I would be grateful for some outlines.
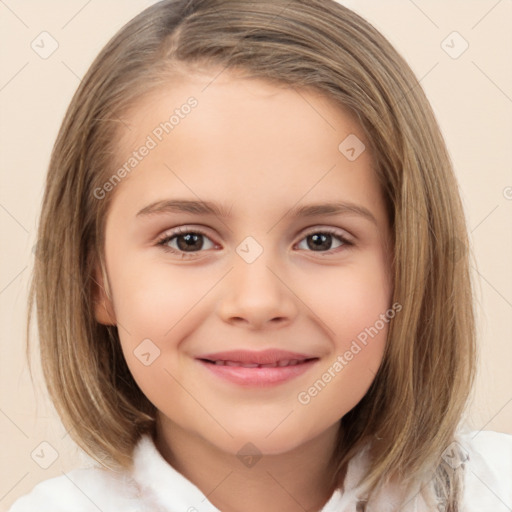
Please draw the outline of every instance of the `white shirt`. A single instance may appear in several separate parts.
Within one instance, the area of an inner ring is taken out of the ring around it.
[[[196,486],[167,463],[155,446],[150,436],[145,434],[138,442],[134,451],[134,468],[132,472],[115,472],[98,466],[76,469],[40,483],[28,494],[18,499],[8,512],[213,512],[219,512]],[[469,458],[464,464],[465,488],[461,512],[512,512],[512,435],[486,431],[475,431],[459,435],[458,441]],[[356,512],[357,490],[354,483],[364,471],[366,460],[363,452],[350,461],[347,472],[345,493],[337,490],[320,512]],[[378,512],[394,512],[398,509],[392,489],[385,489],[373,511]],[[400,512],[436,511],[441,509],[428,507],[420,496],[416,495]]]

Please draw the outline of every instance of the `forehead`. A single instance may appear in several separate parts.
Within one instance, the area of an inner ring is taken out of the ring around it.
[[[287,204],[291,206],[306,196],[313,201],[330,192],[332,201],[339,199],[340,193],[347,199],[377,203],[379,199],[370,150],[365,150],[353,161],[339,149],[346,139],[355,138],[362,147],[370,147],[354,115],[317,90],[301,89],[257,79],[240,77],[224,70],[221,74],[196,74],[178,79],[142,99],[122,118],[128,127],[124,132],[117,149],[119,165],[129,160],[135,151],[151,142],[151,148],[117,188],[127,190],[138,205],[185,193],[196,198],[213,195],[221,202],[249,207],[266,200],[267,209],[273,204]]]
[[[189,74],[182,70],[166,84],[152,90],[137,101],[122,115],[123,125],[119,133],[119,149],[129,151],[161,125],[171,120],[172,138],[167,131],[163,135],[170,143],[185,130],[189,135],[192,129],[204,145],[214,136],[220,137],[231,126],[232,133],[240,133],[237,142],[241,141],[245,132],[251,131],[252,138],[245,138],[246,143],[266,141],[282,145],[282,151],[286,150],[284,143],[288,140],[297,141],[324,136],[334,136],[334,142],[346,133],[357,133],[360,139],[365,139],[356,115],[350,109],[328,97],[326,93],[315,88],[303,88],[276,81],[246,76],[245,72],[238,70],[206,69],[201,71],[192,68]],[[190,110],[186,102],[192,98],[198,104]],[[273,137],[278,132],[279,138]]]

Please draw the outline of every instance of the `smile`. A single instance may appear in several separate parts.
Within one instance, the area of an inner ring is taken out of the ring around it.
[[[297,359],[287,360],[283,360],[277,361],[273,363],[264,364],[250,363],[246,363],[239,361],[231,361],[217,360],[215,361],[205,360],[205,362],[217,365],[218,366],[227,366],[249,368],[272,368],[294,366],[317,358],[312,358],[310,359],[299,360]]]
[[[214,376],[215,380],[219,380],[247,388],[249,387],[256,388],[275,386],[289,381],[309,371],[320,359],[316,357],[315,358],[299,359],[286,359],[263,364],[251,363],[229,360],[220,360],[196,359],[199,363],[209,374]]]

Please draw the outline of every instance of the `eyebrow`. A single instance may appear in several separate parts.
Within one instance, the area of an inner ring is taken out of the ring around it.
[[[163,213],[180,213],[184,212],[201,215],[214,215],[222,218],[226,218],[230,216],[230,209],[223,205],[207,201],[201,201],[182,199],[174,199],[170,200],[164,200],[155,202],[141,209],[136,215],[136,217],[143,217]],[[358,215],[368,220],[377,225],[377,221],[373,214],[365,207],[351,202],[329,202],[325,203],[311,204],[293,207],[283,216],[303,218],[324,215],[347,214]]]

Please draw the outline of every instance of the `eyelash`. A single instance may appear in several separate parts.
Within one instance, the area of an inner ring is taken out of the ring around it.
[[[177,250],[166,245],[170,241],[180,235],[185,234],[198,234],[208,238],[210,237],[205,232],[197,228],[178,227],[173,232],[164,234],[156,243],[156,245],[161,247],[165,251],[181,255],[182,258],[192,258],[197,257],[198,253],[204,252],[202,250],[188,253]],[[300,241],[314,234],[325,234],[334,235],[338,240],[342,242],[341,246],[333,250],[325,251],[317,251],[321,254],[329,254],[343,247],[346,248],[355,245],[351,242],[337,230],[332,228],[324,228],[310,231],[304,234]],[[317,252],[315,251],[306,251],[309,252]]]

